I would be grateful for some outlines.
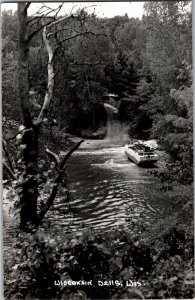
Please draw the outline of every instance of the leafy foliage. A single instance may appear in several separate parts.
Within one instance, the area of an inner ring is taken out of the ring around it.
[[[5,256],[5,293],[6,299],[15,298],[33,299],[38,297],[40,299],[64,299],[66,294],[67,299],[72,299],[70,295],[75,295],[80,291],[86,296],[82,299],[92,299],[96,298],[103,299],[125,299],[126,295],[135,293],[140,300],[140,294],[145,299],[183,298],[187,295],[190,299],[193,295],[193,251],[186,242],[190,239],[186,236],[186,228],[177,227],[177,218],[175,215],[171,226],[168,218],[163,224],[156,224],[155,228],[142,235],[142,239],[132,236],[131,232],[122,228],[106,232],[93,232],[87,229],[76,232],[65,232],[58,226],[53,229],[48,231],[48,224],[40,229],[33,235],[20,234],[14,247]],[[68,280],[77,281],[83,280],[86,282],[92,280],[93,285],[74,286],[66,286],[54,284],[54,282],[63,282]],[[105,282],[111,280],[121,282],[118,286],[112,284],[99,287],[98,281]],[[137,290],[136,284],[131,286],[131,282],[142,282]],[[128,281],[131,287],[126,286]],[[163,232],[161,226],[164,226]],[[6,270],[12,270],[8,273]]]

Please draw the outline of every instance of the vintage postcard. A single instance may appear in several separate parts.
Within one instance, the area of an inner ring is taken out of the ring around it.
[[[3,233],[4,299],[53,299],[76,300],[101,299],[194,299],[193,161],[192,46],[192,1],[74,2],[4,2],[1,6],[2,125],[3,187]]]

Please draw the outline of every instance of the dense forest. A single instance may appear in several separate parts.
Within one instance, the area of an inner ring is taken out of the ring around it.
[[[7,299],[158,299],[170,298],[179,299],[193,297],[193,207],[192,200],[193,166],[192,51],[192,17],[190,1],[149,1],[144,3],[144,14],[141,20],[127,15],[110,18],[100,18],[83,8],[72,15],[62,15],[61,7],[51,10],[44,4],[44,10],[33,16],[27,14],[28,7],[19,7],[17,12],[2,10],[2,86],[4,185],[13,187],[8,196],[16,202],[15,211],[20,224],[20,229],[14,247],[5,254],[5,291]],[[117,96],[111,102],[118,108],[120,122],[124,124],[130,138],[147,140],[152,139],[157,140],[161,148],[171,155],[173,161],[166,165],[166,169],[154,173],[161,183],[172,188],[164,192],[173,206],[163,223],[155,224],[151,230],[130,236],[128,230],[115,229],[111,235],[107,232],[93,232],[93,239],[90,232],[83,230],[83,235],[78,237],[71,233],[61,236],[58,229],[50,230],[48,235],[47,212],[53,204],[59,187],[68,198],[68,184],[64,178],[66,159],[78,148],[82,141],[75,145],[68,137],[92,138],[101,139],[106,136],[106,113],[103,105],[108,94]],[[73,286],[66,288],[52,285],[54,280],[80,280],[128,280],[132,278],[147,280],[150,284],[139,288],[135,286],[129,289],[104,286],[101,290],[97,288]],[[28,51],[28,61],[22,60],[21,38],[25,23],[29,39],[23,58]],[[56,177],[51,179],[51,171],[54,167],[53,158],[58,167],[55,171]],[[69,151],[64,158],[55,155],[62,150]],[[49,191],[46,186],[55,186],[45,203]],[[28,105],[22,102],[26,95],[24,91],[28,94]],[[49,157],[45,157],[44,146]],[[31,210],[33,215],[26,216]],[[33,201],[25,201],[25,197]]]
[[[58,31],[55,38],[60,44],[56,52],[54,65],[55,71],[55,83],[48,123],[52,126],[54,122],[65,132],[81,135],[83,129],[87,129],[93,133],[106,124],[106,116],[102,106],[106,94],[113,93],[119,96],[116,104],[119,110],[119,118],[128,124],[130,137],[145,138],[149,137],[159,139],[163,146],[175,156],[182,165],[181,181],[192,178],[192,98],[192,34],[191,30],[192,18],[188,2],[177,2],[145,3],[145,13],[142,20],[120,16],[109,19],[100,19],[93,15],[85,13],[83,29],[88,27],[97,30],[97,36],[89,33],[74,38],[61,43],[65,34],[74,35],[81,21],[70,20],[67,28],[68,32]],[[3,97],[3,116],[19,122],[20,116],[20,110],[17,80],[17,14],[10,11],[3,11],[2,36],[2,68],[3,84],[2,89]],[[29,90],[36,95],[34,101],[36,102],[33,108],[35,115],[43,100],[47,82],[47,53],[43,44],[42,36],[40,32],[32,38],[29,51]],[[67,25],[65,21],[60,24],[60,28]]]

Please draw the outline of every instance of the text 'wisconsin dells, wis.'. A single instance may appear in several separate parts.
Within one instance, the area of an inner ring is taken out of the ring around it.
[[[93,282],[92,280],[88,281],[80,280],[81,281],[64,280],[66,281],[55,280],[54,283],[54,285],[65,286],[98,286],[123,286],[134,287],[138,287],[145,284],[138,281],[134,282],[136,281],[127,280],[129,281],[122,282],[118,280],[102,281],[98,280],[97,282]]]

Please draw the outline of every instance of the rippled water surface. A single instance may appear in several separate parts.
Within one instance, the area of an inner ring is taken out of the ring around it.
[[[141,222],[147,226],[149,226],[157,220],[162,219],[169,204],[169,200],[166,194],[159,191],[159,180],[149,173],[150,169],[141,168],[129,161],[125,155],[123,147],[102,148],[98,149],[99,141],[96,148],[85,148],[86,144],[74,153],[70,159],[67,167],[67,171],[70,188],[70,202],[67,210],[66,200],[66,196],[59,195],[55,201],[54,207],[47,214],[51,222],[51,226],[60,225],[66,229],[71,228],[75,230],[80,229],[83,227],[88,227],[96,229],[101,228],[107,229],[122,225],[130,224],[132,229]],[[12,218],[8,217],[7,221],[4,228],[4,245],[11,245],[15,229]],[[163,164],[168,159],[165,154],[160,153],[160,160],[157,164],[157,167]]]
[[[164,194],[159,191],[158,180],[153,177],[153,175],[149,174],[148,169],[141,168],[128,160],[124,153],[123,147],[112,147],[114,148],[94,149],[81,149],[74,153],[69,161],[67,172],[69,174],[70,190],[70,206],[73,212],[67,217],[59,216],[61,225],[70,223],[71,227],[89,226],[95,228],[104,227],[108,228],[126,223],[128,217],[136,223],[140,218],[148,225],[154,221],[162,217],[168,204]]]

